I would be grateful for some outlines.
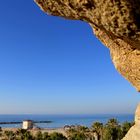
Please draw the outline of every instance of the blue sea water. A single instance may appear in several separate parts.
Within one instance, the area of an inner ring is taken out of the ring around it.
[[[99,121],[103,123],[105,123],[111,118],[116,118],[119,122],[120,123],[127,121],[131,122],[132,121],[134,120],[134,116],[133,114],[130,114],[126,115],[0,115],[0,122],[14,122],[21,121],[29,119],[35,121],[52,121],[52,123],[39,123],[35,124],[39,127],[44,128],[58,128],[62,127],[66,125],[82,125],[90,127],[95,121]],[[6,124],[4,125],[0,125],[0,127],[7,128],[5,127],[20,128],[22,127],[22,124]]]

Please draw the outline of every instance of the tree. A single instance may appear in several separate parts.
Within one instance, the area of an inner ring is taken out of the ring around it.
[[[23,137],[25,137],[22,139],[27,140],[33,140],[33,137],[29,131],[25,132],[25,133]]]
[[[6,140],[14,140],[15,139],[15,135],[13,131],[4,131],[4,136]]]
[[[54,132],[55,133],[51,133],[49,138],[46,140],[67,140],[67,139],[64,135],[60,133]]]
[[[2,135],[2,128],[0,126],[0,138]]]
[[[107,123],[108,126],[118,126],[118,122],[117,119],[113,118],[111,119],[109,119]]]
[[[48,140],[49,136],[50,137],[48,133],[49,132],[44,132],[43,135],[43,140]]]
[[[38,131],[35,136],[35,140],[43,140],[43,135],[41,131]]]
[[[117,120],[113,118],[114,119],[110,119],[107,123],[104,128],[103,140],[116,140],[120,139],[121,135],[121,129],[120,125],[119,125]]]
[[[78,125],[80,126],[74,126],[67,130],[68,139],[71,140],[88,140],[86,139],[90,140],[88,139],[94,139],[92,138],[93,136],[92,137],[91,132],[88,127],[82,126]]]
[[[127,122],[128,121],[124,122],[121,126],[122,134],[122,139],[124,137],[131,127],[132,127],[133,123]]]
[[[24,129],[19,129],[16,131],[16,135],[17,139],[22,140],[32,140],[33,138],[33,137],[30,132]]]
[[[98,140],[101,140],[102,139],[103,131],[103,123],[98,122],[94,122],[96,123],[93,123],[92,127],[92,131],[97,134]]]
[[[76,132],[78,133],[75,133],[72,135],[71,136],[69,139],[72,140],[86,140],[86,138],[87,138],[85,134],[81,132]]]

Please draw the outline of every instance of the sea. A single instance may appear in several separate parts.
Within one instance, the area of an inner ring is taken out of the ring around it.
[[[42,121],[53,121],[50,123],[36,123],[35,126],[42,128],[51,128],[49,129],[57,128],[61,128],[65,126],[66,125],[85,125],[83,126],[91,127],[93,123],[97,121],[101,122],[105,124],[109,119],[113,118],[117,119],[119,123],[122,123],[127,121],[130,122],[134,121],[134,115],[132,114],[122,114],[124,115],[120,114],[104,114],[102,115],[0,115],[0,122],[17,122],[25,120]],[[4,125],[0,125],[0,127],[5,128],[21,128],[22,126],[22,124],[2,124]]]

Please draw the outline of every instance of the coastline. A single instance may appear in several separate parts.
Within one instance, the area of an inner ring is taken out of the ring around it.
[[[36,126],[43,129],[46,128],[50,128],[48,129],[55,128],[62,128],[66,125],[82,125],[84,126],[91,127],[92,124],[97,121],[102,122],[104,124],[111,118],[115,118],[120,122],[118,123],[122,123],[126,121],[130,121],[129,122],[134,120],[134,114],[102,114],[98,115],[98,114],[96,115],[0,115],[0,121],[1,123],[6,122],[20,122],[20,124],[1,124],[0,127],[5,128],[21,128],[23,120],[31,120],[35,122],[36,121],[49,120],[52,122],[50,123],[35,123],[35,127]]]

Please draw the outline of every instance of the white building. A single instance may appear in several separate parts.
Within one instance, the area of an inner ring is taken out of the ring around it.
[[[31,120],[24,120],[22,125],[22,129],[27,129],[25,130],[29,129],[32,129],[33,127],[33,121]]]

